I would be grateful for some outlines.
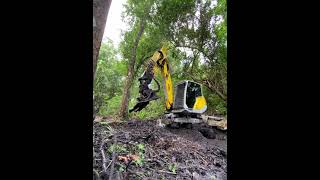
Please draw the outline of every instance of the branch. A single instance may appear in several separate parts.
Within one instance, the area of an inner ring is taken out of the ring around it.
[[[141,67],[145,62],[146,60],[152,57],[152,55],[147,57],[146,57],[138,63],[135,69],[134,73],[134,77],[138,76],[137,75],[137,73]]]
[[[144,31],[145,27],[146,20],[144,17],[140,22],[140,24],[139,31],[135,40],[134,43],[131,53],[131,58],[129,62],[129,69],[131,66],[133,71],[134,69],[134,67],[136,59],[136,51],[140,40]]]
[[[211,90],[215,92],[216,92],[216,93],[220,98],[226,102],[227,101],[227,97],[215,86],[211,84],[209,80],[205,79],[206,80],[203,80],[204,85],[206,85],[206,87],[207,87]]]
[[[94,174],[96,175],[97,179],[100,179],[100,176],[97,170],[93,169]]]
[[[196,53],[192,61],[191,74],[193,73],[194,66],[197,56],[198,58],[199,53],[200,52]]]
[[[163,170],[158,170],[158,172],[167,173],[167,174],[178,175],[176,173],[170,172]]]
[[[212,85],[210,81],[207,79],[199,79],[195,78],[196,76],[195,74],[191,74],[187,72],[187,75],[190,76],[193,81],[200,83],[204,85],[209,89],[211,90],[209,91],[215,92],[222,100],[226,102],[227,100],[227,96],[224,95],[216,86]]]
[[[197,47],[184,44],[176,43],[178,42],[174,41],[175,45],[176,48],[180,48],[178,47],[184,48],[188,48],[199,51],[200,52],[204,55],[204,57],[208,58],[206,59],[212,60],[208,54],[204,52],[204,50]]]
[[[106,161],[107,163],[106,157],[104,152],[104,148],[103,148],[105,144],[105,143],[104,139],[100,147],[100,150],[102,155],[103,165],[102,163],[103,168],[103,172],[106,173],[107,172]]]
[[[109,180],[112,180],[113,177],[114,165],[116,158],[115,160],[116,156],[116,152],[115,149],[112,153],[112,162],[109,175]],[[116,144],[117,140],[115,135],[114,137],[113,144]]]

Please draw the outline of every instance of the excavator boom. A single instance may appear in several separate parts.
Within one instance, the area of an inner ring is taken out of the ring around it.
[[[163,78],[163,82],[165,97],[165,105],[167,110],[169,111],[173,110],[172,109],[174,98],[173,89],[173,85],[171,77],[169,64],[168,59],[166,53],[166,49],[164,48],[162,48],[160,52],[163,54],[163,58],[159,60],[158,61],[159,65],[157,67],[161,68],[160,69],[161,74]]]

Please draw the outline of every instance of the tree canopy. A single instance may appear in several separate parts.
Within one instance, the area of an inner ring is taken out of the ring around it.
[[[189,79],[201,83],[204,88],[204,95],[208,104],[208,108],[207,113],[212,113],[226,115],[227,111],[227,15],[226,0],[217,0],[215,1],[205,0],[127,0],[122,17],[131,26],[123,35],[123,39],[119,46],[115,48],[111,40],[102,44],[97,65],[97,72],[94,87],[94,94],[96,103],[99,104],[99,114],[104,116],[118,114],[120,106],[126,103],[130,108],[135,104],[138,93],[138,88],[137,79],[143,71],[145,60],[164,44],[169,46],[168,57],[172,72],[172,77],[174,85],[180,81]],[[152,102],[143,111],[129,115],[142,119],[154,117],[161,115],[165,111],[164,102],[164,95],[162,91],[158,94],[162,97],[160,100]],[[128,101],[123,101],[124,97],[128,98]],[[128,93],[123,92],[127,87]],[[155,77],[161,81],[161,77]],[[127,80],[132,78],[132,82]]]

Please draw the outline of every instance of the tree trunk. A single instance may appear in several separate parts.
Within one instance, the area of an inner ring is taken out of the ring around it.
[[[128,118],[128,104],[130,97],[130,89],[132,85],[134,77],[134,69],[136,61],[136,53],[139,42],[144,31],[145,25],[145,19],[142,19],[140,23],[140,28],[137,36],[134,42],[134,45],[131,52],[131,57],[128,66],[128,76],[126,80],[123,92],[123,95],[119,112],[119,117],[123,118],[125,120],[129,119]]]
[[[216,93],[223,101],[227,102],[227,97],[223,92],[219,90],[219,88],[211,84],[209,80],[205,80],[204,82],[204,86],[205,84],[211,91]]]
[[[105,28],[106,23],[109,10],[112,0],[93,0],[93,77],[95,80],[95,75],[99,53],[100,48],[102,39]]]

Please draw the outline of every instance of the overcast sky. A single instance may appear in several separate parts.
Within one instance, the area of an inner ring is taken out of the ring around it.
[[[125,30],[127,26],[121,19],[121,13],[123,10],[124,9],[122,5],[123,4],[127,1],[125,0],[113,0],[110,7],[107,19],[106,27],[104,32],[103,41],[104,43],[106,40],[106,38],[110,38],[114,43],[115,46],[118,47],[118,45],[121,40],[121,30]]]

